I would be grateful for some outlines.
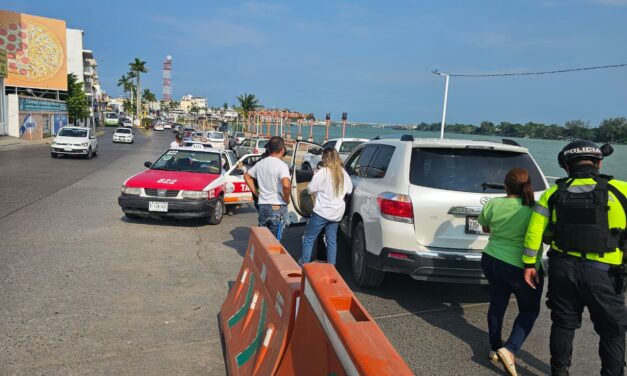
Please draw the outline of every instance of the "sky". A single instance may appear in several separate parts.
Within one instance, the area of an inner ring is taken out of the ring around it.
[[[176,100],[185,94],[207,97],[210,107],[237,103],[236,96],[245,93],[255,93],[263,106],[285,108],[322,117],[329,111],[334,120],[347,111],[349,121],[400,123],[440,122],[444,93],[444,79],[433,74],[432,70],[454,74],[532,72],[627,63],[627,0],[579,0],[367,1],[248,1],[95,1],[2,0],[1,9],[66,20],[68,28],[84,29],[84,47],[94,51],[102,86],[112,96],[122,95],[116,80],[128,71],[128,63],[137,57],[147,62],[149,72],[142,77],[142,87],[148,87],[161,99],[162,64],[167,54],[173,57],[173,95]],[[490,78],[451,77],[448,100],[447,123],[479,123],[483,121],[537,122],[562,124],[568,120],[581,119],[596,127],[604,118],[627,116],[627,67],[551,75]]]

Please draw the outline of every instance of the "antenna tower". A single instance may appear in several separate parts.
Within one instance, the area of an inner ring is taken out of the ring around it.
[[[170,101],[172,98],[172,84],[171,80],[172,62],[172,58],[169,54],[163,64],[163,82],[162,86],[163,94],[163,101]]]

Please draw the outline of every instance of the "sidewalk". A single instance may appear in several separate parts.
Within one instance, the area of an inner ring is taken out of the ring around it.
[[[44,145],[49,145],[52,141],[54,137],[43,138],[45,139],[33,140],[21,139],[9,136],[0,136],[0,151],[11,150],[28,147],[32,147]]]

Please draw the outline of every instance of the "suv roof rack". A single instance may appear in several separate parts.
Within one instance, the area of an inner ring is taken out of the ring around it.
[[[502,141],[502,143],[506,145],[521,146],[519,143],[514,140],[510,139],[503,138]]]
[[[410,134],[405,134],[399,135],[396,134],[392,135],[386,135],[382,137],[381,135],[378,135],[371,140],[391,139],[394,139],[399,138],[400,141],[406,141],[413,142],[414,140],[414,136]]]

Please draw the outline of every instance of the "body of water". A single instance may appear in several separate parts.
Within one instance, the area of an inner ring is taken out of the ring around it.
[[[543,171],[545,175],[561,177],[565,175],[565,171],[560,168],[557,161],[557,153],[569,142],[562,140],[552,140],[517,138],[508,137],[528,149]],[[346,136],[372,139],[378,135],[382,136],[396,134],[410,134],[417,138],[439,138],[439,132],[432,132],[400,130],[385,128],[377,128],[370,126],[358,126],[346,129]],[[611,175],[620,180],[627,180],[627,145],[613,145],[615,153],[603,160],[602,172]],[[445,133],[445,138],[460,139],[483,140],[497,142],[501,142],[502,137]],[[322,143],[324,138],[325,126],[315,126],[313,134],[315,142]],[[329,127],[329,138],[336,138],[341,137],[341,127]],[[305,140],[309,136],[309,126],[302,126],[302,135]],[[291,126],[292,137],[296,137],[298,130],[298,126]]]

